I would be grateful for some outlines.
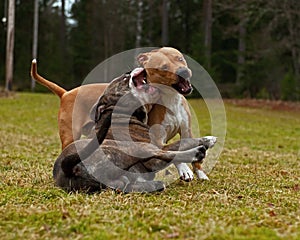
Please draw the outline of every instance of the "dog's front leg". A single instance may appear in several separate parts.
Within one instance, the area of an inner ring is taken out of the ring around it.
[[[151,129],[150,133],[151,141],[154,145],[161,147],[159,148],[164,148],[164,144],[173,136],[168,136],[167,131],[166,132],[167,127],[162,123],[155,118],[154,120],[151,116],[160,116],[159,110],[158,112],[157,109],[160,109],[160,105],[155,105],[155,107],[152,111],[152,115],[149,116]],[[186,163],[174,163],[175,166],[181,179],[185,181],[189,181],[193,180],[193,172],[190,168]],[[178,150],[178,146],[176,149],[173,150]],[[191,137],[189,136],[184,136],[187,137]]]
[[[199,162],[194,162],[193,164],[192,162],[193,169],[196,174],[198,178],[198,179],[203,180],[209,180],[208,176],[206,174],[203,170],[202,168],[202,164]],[[210,145],[214,145],[216,143],[217,139],[216,137],[205,137],[201,139],[207,144]]]
[[[183,96],[181,96],[182,102],[183,104],[179,111],[180,116],[183,118],[180,124],[180,130],[179,132],[181,140],[188,138],[188,139],[192,139],[191,124],[191,118],[190,120],[191,113],[188,104],[186,100]],[[184,163],[176,163],[174,164],[177,169],[179,175],[181,179],[185,181],[189,181],[193,180],[194,176],[193,172],[187,164],[183,162]]]
[[[194,177],[193,176],[193,172],[187,164],[188,163],[174,163],[175,166],[177,170],[181,180],[183,180],[187,182],[192,181]]]
[[[158,150],[154,151],[152,157],[142,160],[143,165],[150,171],[156,171],[160,170],[164,168],[168,165],[172,163],[176,164],[201,162],[205,158],[206,150],[213,147],[216,142],[217,138],[212,136],[207,137],[192,139],[184,139],[168,145],[163,148],[162,150]]]
[[[165,146],[163,150],[187,150],[200,145],[202,144],[209,148],[214,145],[216,141],[216,137],[210,136],[206,136],[208,137],[198,138],[191,138],[181,139],[181,140]],[[173,164],[175,165],[182,180],[188,181],[193,179],[193,173],[189,167],[186,163],[177,163]],[[209,180],[209,179],[204,172],[201,167],[201,164],[198,162],[196,162],[192,164],[195,172],[198,178],[201,179],[205,180]]]
[[[183,151],[166,151],[162,150],[155,152],[153,156],[142,160],[144,165],[146,169],[153,172],[158,171],[166,167],[170,164],[172,163],[177,164],[185,162],[185,163],[189,163],[202,161],[205,157],[206,152],[207,148],[205,146],[201,145],[191,149]]]

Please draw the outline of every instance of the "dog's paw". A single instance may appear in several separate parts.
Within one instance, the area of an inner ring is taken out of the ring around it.
[[[209,180],[209,179],[206,174],[205,174],[203,170],[196,169],[195,172],[198,178],[198,179],[203,180]]]
[[[178,171],[178,173],[180,177],[180,179],[188,182],[193,180],[193,173],[192,171],[186,163],[178,163],[180,164],[175,164],[176,167]]]
[[[214,146],[217,141],[217,137],[213,136],[204,136],[206,137],[202,137],[201,140],[201,144],[202,144],[207,148],[205,149],[212,148]]]

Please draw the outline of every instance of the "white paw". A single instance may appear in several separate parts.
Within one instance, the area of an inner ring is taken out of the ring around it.
[[[193,180],[193,173],[192,171],[186,163],[178,163],[180,164],[175,164],[176,167],[178,171],[180,178],[185,181],[189,181]]]
[[[202,138],[204,142],[204,145],[207,146],[209,147],[207,148],[212,148],[215,144],[217,141],[217,137],[213,136],[206,136]]]
[[[195,171],[198,178],[198,179],[203,180],[209,180],[209,178],[207,176],[202,170],[196,169]]]

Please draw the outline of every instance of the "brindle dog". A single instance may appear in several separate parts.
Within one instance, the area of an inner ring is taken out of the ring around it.
[[[207,149],[213,147],[216,141],[215,137],[194,138],[184,139],[165,146],[161,149],[151,143],[151,139],[149,135],[149,127],[147,124],[147,117],[152,105],[160,98],[159,89],[156,87],[147,83],[146,74],[144,68],[138,68],[129,73],[124,75],[112,81],[107,88],[94,107],[95,117],[95,129],[96,135],[92,140],[88,139],[76,141],[65,148],[54,164],[53,174],[56,185],[68,191],[81,190],[92,192],[108,187],[125,192],[150,192],[164,189],[164,183],[160,181],[153,181],[156,172],[173,163],[185,162],[187,163],[200,162],[204,159]]]

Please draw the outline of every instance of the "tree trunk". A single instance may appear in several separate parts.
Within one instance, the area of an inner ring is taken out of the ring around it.
[[[12,89],[13,75],[13,71],[14,51],[14,37],[15,17],[15,0],[9,0],[8,9],[8,24],[7,33],[6,52],[6,81],[5,90],[7,91],[11,91]]]
[[[66,58],[66,46],[65,42],[66,30],[66,25],[65,8],[65,0],[61,0],[61,19],[60,34],[60,38],[61,56],[62,62],[64,62]]]
[[[241,16],[238,28],[239,37],[238,40],[238,63],[237,74],[236,85],[240,85],[242,80],[243,74],[243,70],[245,63],[245,58],[246,44],[245,40],[246,36],[246,23],[244,18],[241,14]]]
[[[209,68],[211,67],[211,54],[212,36],[212,0],[204,0],[203,3],[203,9],[204,27],[204,43],[205,55],[206,67]]]
[[[142,11],[143,13],[143,1],[141,0],[139,0],[138,3],[137,15],[136,32],[136,40],[135,47],[137,48],[141,47],[142,32],[143,16]]]
[[[163,0],[162,11],[162,31],[161,35],[162,41],[162,46],[167,46],[168,44],[168,0]]]
[[[35,59],[37,58],[38,40],[38,35],[39,17],[39,0],[35,0],[34,5],[34,15],[33,32],[33,39],[32,54],[32,58]],[[36,80],[32,79],[31,84],[31,91],[34,91],[35,85],[35,81]]]
[[[293,67],[295,76],[296,76],[297,80],[299,80],[300,74],[300,57],[298,44],[300,35],[299,29],[297,26],[299,19],[298,21],[299,8],[292,3],[294,2],[286,1],[284,3],[285,16],[287,16],[288,23],[289,39],[289,45],[292,56]]]

